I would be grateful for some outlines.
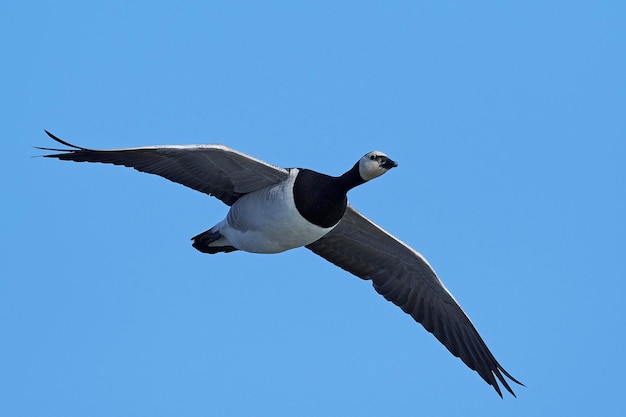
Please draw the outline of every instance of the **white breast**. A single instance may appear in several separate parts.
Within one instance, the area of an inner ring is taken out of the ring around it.
[[[241,250],[257,253],[275,253],[310,244],[322,237],[332,230],[334,226],[329,228],[323,228],[307,221],[300,215],[295,205],[293,195],[293,188],[298,169],[292,169],[288,179],[275,185],[250,193],[243,196],[233,204],[224,222],[220,226],[220,232],[232,245]]]

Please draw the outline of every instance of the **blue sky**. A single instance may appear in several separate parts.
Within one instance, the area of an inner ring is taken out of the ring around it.
[[[626,5],[622,2],[217,2],[184,1],[20,2],[3,5],[0,21],[4,57],[1,108],[5,141],[0,163],[3,184],[0,297],[0,415],[15,416],[207,416],[432,415],[445,416],[615,415],[626,408],[623,394],[625,309],[624,294],[626,114]],[[237,253],[209,256],[193,250],[189,238],[220,221],[227,209],[218,201],[163,179],[118,167],[46,160],[32,146],[52,146],[43,129],[83,146],[105,148],[160,144],[222,143],[272,163],[341,174],[368,150],[380,149],[399,162],[397,170],[350,193],[351,202],[367,216],[424,254],[468,313],[501,364],[528,386],[503,399],[415,322],[358,279],[302,249],[271,256]]]

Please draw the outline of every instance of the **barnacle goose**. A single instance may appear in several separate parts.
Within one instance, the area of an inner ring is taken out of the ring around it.
[[[70,149],[37,148],[61,153],[43,155],[52,158],[81,162],[96,162],[127,166],[146,173],[155,174],[217,198],[231,207],[226,218],[210,229],[192,238],[194,248],[209,254],[239,250],[258,253],[276,253],[297,247],[304,246],[325,259],[362,279],[371,280],[376,291],[410,315],[436,337],[448,350],[481,376],[502,397],[499,381],[511,395],[516,396],[504,376],[518,384],[523,385],[506,371],[494,357],[468,317],[425,259],[419,253],[384,230],[362,215],[348,203],[346,194],[349,190],[385,173],[398,164],[380,151],[368,152],[349,170],[338,178],[307,169],[277,167],[222,145],[174,145],[101,150],[83,148],[64,141],[46,131],[51,138]]]

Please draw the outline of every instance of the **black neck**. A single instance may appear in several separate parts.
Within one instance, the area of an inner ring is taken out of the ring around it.
[[[294,199],[296,207],[302,216],[312,223],[322,227],[330,227],[336,224],[342,218],[347,206],[347,199],[346,195],[349,190],[365,182],[360,176],[358,162],[354,167],[339,177],[334,177],[304,169],[299,172],[294,185]]]
[[[363,180],[359,172],[359,162],[357,162],[351,169],[339,177],[335,177],[335,183],[337,184],[337,188],[341,190],[344,194],[353,188],[366,182],[367,181]]]

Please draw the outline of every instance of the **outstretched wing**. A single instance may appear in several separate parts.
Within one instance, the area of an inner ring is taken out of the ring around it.
[[[61,153],[43,155],[47,157],[82,162],[94,162],[115,164],[133,168],[142,172],[158,175],[193,189],[216,197],[230,206],[243,194],[280,182],[288,177],[288,171],[222,145],[172,145],[103,150],[83,148],[64,141],[46,131],[51,138],[71,149],[37,148]]]
[[[492,354],[468,317],[425,259],[416,251],[394,237],[349,206],[340,223],[326,236],[306,247],[336,265],[363,279],[371,280],[376,291],[410,315],[430,332],[455,356],[460,357],[465,364],[476,372],[502,396],[497,380],[512,394],[515,395],[504,376],[521,385],[522,384],[505,371]]]

